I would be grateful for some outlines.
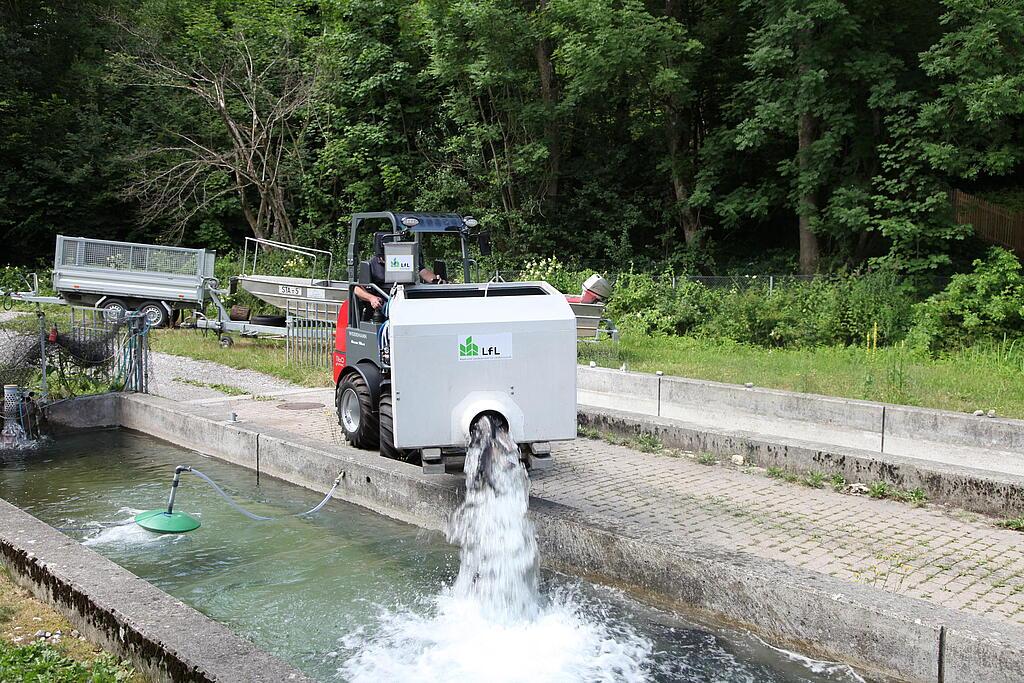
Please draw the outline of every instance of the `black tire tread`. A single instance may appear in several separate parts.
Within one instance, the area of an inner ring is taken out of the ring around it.
[[[358,372],[351,372],[339,382],[336,392],[336,409],[338,422],[344,432],[344,426],[341,416],[341,397],[347,387],[351,386],[355,392],[360,404],[360,423],[358,432],[354,435],[345,432],[346,439],[356,448],[371,450],[377,448],[379,437],[379,419],[374,407],[370,390],[363,378]]]
[[[278,327],[284,327],[286,324],[286,317],[277,315],[253,315],[249,322],[254,325]]]
[[[380,438],[379,443],[380,454],[385,457],[405,462],[418,462],[418,451],[395,448],[394,443],[393,418],[393,399],[390,392],[382,393],[380,400],[379,421]]]

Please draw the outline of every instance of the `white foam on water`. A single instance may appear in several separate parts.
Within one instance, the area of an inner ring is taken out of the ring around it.
[[[454,595],[450,590],[435,598],[433,614],[423,615],[408,611],[384,613],[379,629],[372,636],[359,632],[342,639],[344,647],[358,651],[338,671],[352,683],[400,682],[447,683],[454,681],[486,681],[496,683],[612,683],[631,683],[648,680],[652,644],[629,627],[585,614],[575,596],[567,593],[556,595],[530,619],[520,622],[493,619],[487,606],[473,599]]]
[[[117,512],[129,515],[127,519],[121,520],[110,525],[102,522],[89,522],[81,526],[86,527],[96,525],[96,531],[92,532],[81,541],[82,545],[89,546],[112,545],[132,545],[148,543],[158,541],[167,535],[147,531],[134,522],[134,516],[144,510],[139,509],[122,508]]]
[[[385,611],[374,633],[357,632],[342,639],[344,646],[355,652],[338,671],[353,683],[388,681],[447,682],[456,681],[486,681],[497,683],[644,682],[653,645],[628,626],[586,612],[577,595],[567,591],[555,591],[543,605],[538,586],[538,552],[533,526],[527,517],[529,481],[517,447],[505,430],[484,416],[474,427],[465,465],[467,490],[465,499],[450,521],[447,532],[449,540],[460,545],[460,571],[453,585],[437,595],[424,615],[411,611]]]
[[[829,676],[831,680],[842,681],[848,681],[852,683],[867,683],[865,679],[861,676],[849,665],[831,661],[814,659],[789,650],[772,645],[757,635],[751,634],[754,639],[760,642],[763,646],[780,654],[792,661],[799,663],[812,673]]]

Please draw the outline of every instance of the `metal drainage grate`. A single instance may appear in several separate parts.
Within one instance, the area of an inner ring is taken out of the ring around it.
[[[290,402],[277,405],[276,408],[283,410],[291,410],[296,411],[317,409],[325,407],[325,404],[317,402]]]

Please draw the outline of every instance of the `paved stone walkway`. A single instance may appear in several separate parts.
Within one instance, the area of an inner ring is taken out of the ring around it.
[[[534,477],[533,495],[618,521],[621,525],[637,533],[674,542],[701,541],[952,607],[1024,625],[1024,534],[995,527],[991,519],[972,514],[842,494],[771,479],[761,474],[723,465],[703,465],[688,457],[646,453],[596,440],[581,439],[555,448],[553,470]],[[214,409],[221,403],[241,419],[340,445],[344,440],[334,414],[332,390],[289,390],[275,395],[266,391],[260,400],[231,398],[209,399],[205,393],[192,399]],[[297,403],[320,404],[289,411]]]

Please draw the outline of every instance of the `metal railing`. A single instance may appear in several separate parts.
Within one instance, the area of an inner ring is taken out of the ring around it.
[[[336,323],[331,321],[337,319],[338,307],[337,303],[298,300],[286,302],[286,361],[292,365],[329,370],[332,366],[335,338]]]
[[[146,245],[83,238],[60,236],[58,242],[57,267],[78,267],[193,276],[201,277],[206,266],[205,251],[178,247]]]
[[[329,251],[294,245],[262,238],[246,237],[244,246],[242,266],[242,272],[253,276],[257,275],[258,260],[262,246],[264,253],[275,249],[294,254],[304,258],[311,259],[309,277],[311,281],[318,279],[319,265],[323,256],[326,271],[323,275],[323,279],[330,281],[333,269],[333,254]]]
[[[137,313],[115,313],[101,309],[72,306],[69,329],[61,345],[65,352],[82,368],[89,368],[109,379],[111,385],[124,391],[148,393],[151,369],[149,339],[149,325],[144,315]]]

